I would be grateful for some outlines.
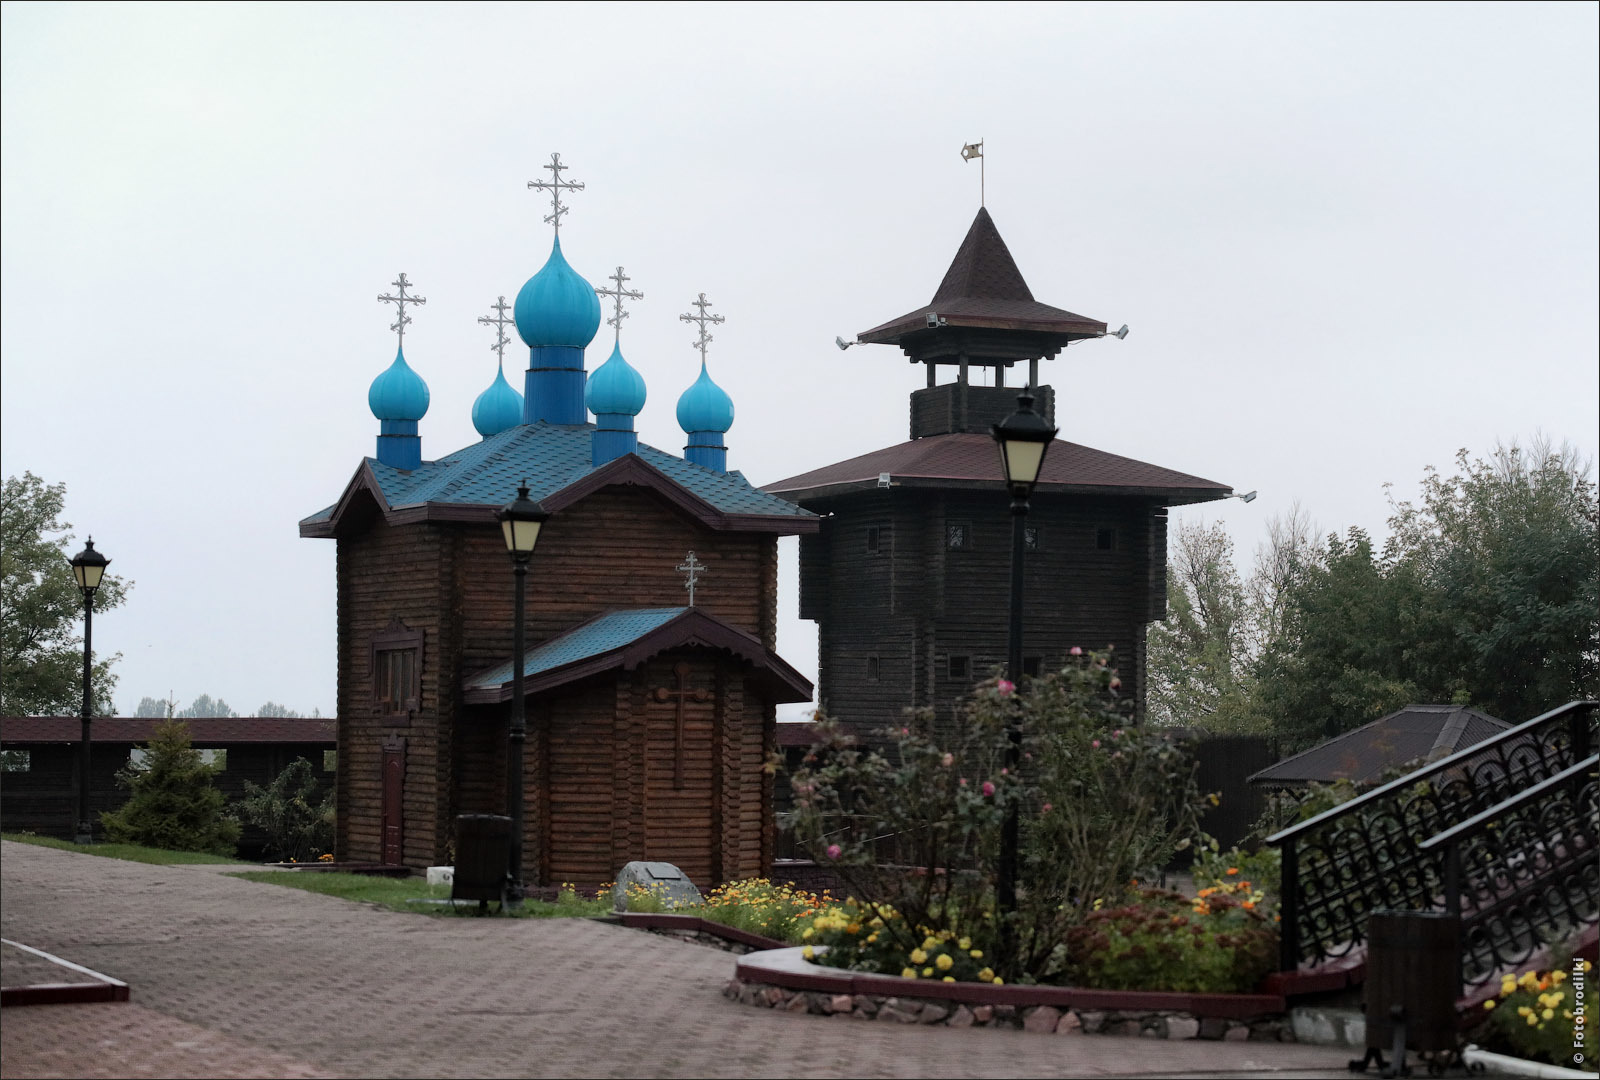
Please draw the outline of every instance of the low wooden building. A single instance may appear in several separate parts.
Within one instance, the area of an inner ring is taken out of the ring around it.
[[[0,828],[68,839],[76,836],[81,719],[74,716],[0,717]],[[230,802],[245,795],[245,780],[265,786],[299,757],[310,761],[326,785],[334,784],[336,760],[335,720],[328,718],[231,717],[186,719],[193,745],[221,768],[214,782]],[[116,784],[116,774],[128,763],[133,752],[148,744],[159,718],[106,717],[93,720],[91,733],[90,804],[92,819],[98,823],[100,813],[120,808],[130,793]],[[241,856],[260,856],[267,839],[259,830],[247,827],[240,841]]]
[[[906,707],[928,707],[947,719],[959,699],[1007,657],[1012,524],[999,455],[989,430],[1017,409],[1020,387],[1005,387],[1007,370],[1024,362],[1036,409],[1053,423],[1055,391],[1038,383],[1038,365],[1073,343],[1107,336],[1106,324],[1035,301],[987,211],[981,208],[931,303],[858,336],[859,342],[893,344],[927,369],[927,386],[910,394],[910,440],[765,486],[824,517],[821,531],[801,539],[800,616],[818,622],[820,703],[862,734],[899,722]],[[1030,675],[1062,659],[1071,647],[1114,650],[1126,694],[1144,711],[1146,625],[1166,615],[1167,507],[1226,498],[1232,490],[1224,484],[1058,439],[1048,452],[1025,526],[1024,669]],[[969,379],[973,368],[992,368],[996,386],[978,386]],[[941,368],[954,374],[954,381],[939,383]]]

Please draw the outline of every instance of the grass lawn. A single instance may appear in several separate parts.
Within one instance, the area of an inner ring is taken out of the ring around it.
[[[422,877],[394,878],[329,871],[248,871],[228,876],[329,895],[349,900],[371,902],[392,910],[440,916],[459,915],[465,917],[476,913],[475,907],[455,911],[447,905],[408,904],[410,899],[447,899],[450,891],[448,887],[431,888]],[[611,909],[610,895],[594,900],[583,900],[567,891],[557,903],[530,900],[526,902],[519,917],[539,918],[593,916],[607,914]],[[497,904],[490,911],[498,911]]]
[[[6,840],[87,854],[158,865],[201,864],[224,864],[237,863],[243,860],[204,853],[166,850],[125,843],[101,843],[86,845],[49,837],[18,833],[2,833],[0,837]]]

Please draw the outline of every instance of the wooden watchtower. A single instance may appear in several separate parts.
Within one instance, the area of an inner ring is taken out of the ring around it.
[[[1071,343],[1107,336],[1106,324],[1035,300],[986,209],[980,210],[930,303],[858,335],[858,342],[897,345],[912,362],[927,366],[927,386],[910,394],[910,440],[771,484],[765,488],[823,516],[822,530],[801,538],[801,615],[819,625],[819,697],[824,709],[864,733],[898,721],[906,707],[931,706],[945,719],[956,701],[1006,658],[1011,522],[991,427],[1015,410],[1021,383],[1006,386],[1011,368],[1024,363],[1038,410],[1054,423],[1055,391],[1038,382],[1039,360],[1054,358]],[[1024,629],[1025,671],[1036,673],[1074,647],[1115,649],[1125,692],[1144,712],[1146,624],[1165,616],[1167,507],[1228,497],[1229,486],[1059,439],[1049,451],[1027,520]],[[973,368],[994,368],[994,386],[974,385],[969,377]]]

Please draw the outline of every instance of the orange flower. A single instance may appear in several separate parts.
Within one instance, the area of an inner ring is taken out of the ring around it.
[[[1226,874],[1230,876],[1236,875],[1241,871],[1236,867],[1230,867],[1226,869]]]

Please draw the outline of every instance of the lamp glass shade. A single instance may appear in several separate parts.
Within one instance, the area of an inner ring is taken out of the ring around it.
[[[75,579],[80,589],[86,592],[92,592],[100,586],[105,569],[110,560],[94,549],[92,539],[86,542],[86,548],[70,561]]]
[[[502,528],[508,550],[515,555],[529,555],[534,550],[542,524],[542,520],[520,520],[508,516],[502,519]]]
[[[1000,442],[1007,482],[1013,485],[1019,485],[1031,488],[1037,482],[1048,443],[1029,440],[1007,439]]]

